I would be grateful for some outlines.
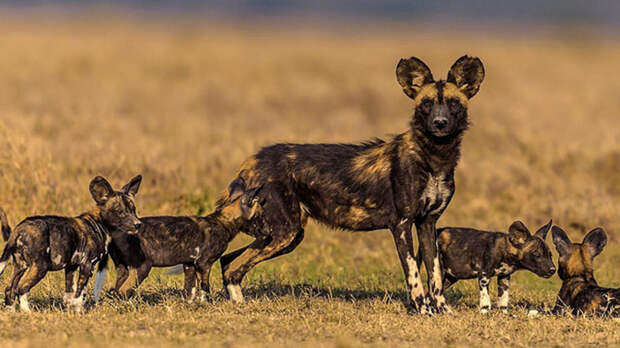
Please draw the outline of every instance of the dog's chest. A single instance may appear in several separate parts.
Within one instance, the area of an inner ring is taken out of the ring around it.
[[[428,178],[420,199],[422,207],[421,211],[422,215],[434,215],[440,213],[446,206],[452,193],[451,188],[445,174],[441,173],[437,175],[428,175]]]

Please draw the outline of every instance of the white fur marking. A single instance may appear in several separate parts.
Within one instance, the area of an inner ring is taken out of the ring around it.
[[[242,292],[240,286],[238,285],[229,284],[228,286],[227,284],[227,289],[231,301],[236,303],[240,303],[244,302],[244,300]]]
[[[62,259],[62,255],[61,254],[57,254],[52,260],[52,261],[54,265],[58,265],[61,264]]]
[[[28,293],[22,294],[24,295],[19,296],[19,301],[20,311],[25,312],[30,312],[30,308],[28,298]]]
[[[480,312],[484,314],[486,314],[490,308],[491,307],[491,303],[488,291],[488,286],[482,286],[482,287],[480,291],[480,305],[481,309]]]
[[[496,276],[497,275],[507,275],[512,274],[513,270],[514,272],[514,267],[509,265],[505,263],[501,263],[499,268],[498,268],[494,270]]]
[[[411,255],[407,255],[406,260],[409,271],[408,284],[411,288],[411,299],[423,295],[423,290],[419,274],[419,270],[416,263],[415,259]],[[414,285],[417,284],[417,286]]]
[[[444,209],[447,203],[447,199],[450,195],[450,191],[446,184],[445,178],[445,174],[442,173],[436,176],[429,175],[428,179],[427,184],[420,198],[426,205],[426,209],[430,209],[437,201],[441,201],[441,203],[438,207],[434,209],[429,211],[424,211],[428,215],[433,215],[439,212]]]
[[[3,261],[5,262],[0,262],[0,275],[2,274],[6,267],[8,263],[8,261]]]

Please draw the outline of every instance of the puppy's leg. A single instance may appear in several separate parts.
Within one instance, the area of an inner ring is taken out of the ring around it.
[[[76,289],[77,283],[75,279],[75,271],[77,270],[77,266],[68,266],[65,270],[65,293],[63,297],[63,302],[66,308],[69,304],[69,303],[74,297]]]
[[[75,293],[73,298],[70,302],[70,306],[72,310],[78,313],[82,313],[86,294],[86,287],[91,276],[92,276],[93,266],[92,262],[85,262],[79,266],[79,275]]]
[[[184,294],[188,302],[193,302],[197,294],[197,285],[196,270],[193,264],[183,264],[184,278]]]
[[[210,274],[212,266],[215,260],[206,260],[208,261],[199,263],[196,267],[196,272],[198,276],[200,293],[200,302],[206,302],[211,300],[210,293]]]
[[[27,265],[18,257],[15,257],[15,260],[10,282],[9,283],[5,290],[5,302],[6,306],[14,310],[13,306],[15,302],[16,298],[16,291],[20,280],[23,276],[27,269]]]
[[[16,294],[19,298],[19,302],[20,310],[24,312],[30,312],[30,308],[28,300],[28,294],[32,287],[34,287],[46,274],[48,270],[48,265],[44,264],[32,264],[27,270],[23,277],[20,280],[17,287]]]
[[[491,302],[489,294],[489,290],[488,288],[490,280],[484,272],[478,279],[479,288],[480,292],[480,313],[484,314],[488,313],[491,308]]]
[[[498,276],[497,280],[498,286],[498,305],[499,309],[503,311],[504,313],[508,313],[509,295],[510,279],[510,275],[506,276]]]

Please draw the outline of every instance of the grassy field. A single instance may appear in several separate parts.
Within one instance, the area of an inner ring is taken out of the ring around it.
[[[467,53],[482,58],[488,74],[479,94],[469,103],[472,126],[465,137],[462,159],[456,173],[457,193],[439,224],[504,230],[517,218],[534,230],[551,218],[577,240],[596,225],[606,228],[610,243],[595,263],[597,279],[602,286],[620,287],[620,220],[617,207],[620,203],[620,78],[620,41],[581,34],[533,31],[526,35],[430,30],[421,26],[327,31],[263,25],[158,25],[106,19],[33,22],[15,18],[1,18],[0,33],[0,204],[7,212],[12,225],[32,214],[76,215],[95,205],[87,192],[90,178],[104,174],[117,187],[139,172],[145,176],[137,201],[139,215],[208,213],[244,158],[265,145],[277,142],[355,142],[405,131],[412,105],[396,83],[394,71],[398,58],[416,55],[429,64],[436,78],[443,77],[456,58]],[[613,320],[541,316],[528,318],[528,309],[550,309],[560,285],[557,275],[548,281],[523,272],[512,278],[512,314],[477,314],[478,290],[474,281],[460,282],[446,293],[456,312],[453,316],[424,317],[407,315],[401,301],[405,298],[403,277],[390,232],[354,233],[332,230],[310,223],[302,246],[290,255],[259,265],[243,282],[248,304],[234,305],[223,299],[219,268],[211,275],[217,298],[212,305],[185,304],[181,298],[182,277],[155,271],[140,289],[139,296],[127,302],[107,300],[80,316],[61,311],[63,274],[50,274],[33,290],[31,301],[38,309],[31,315],[0,310],[0,342],[3,347],[110,345],[150,346],[331,346],[466,345],[557,346],[620,345],[620,323]],[[230,247],[241,246],[250,239],[240,235]],[[0,280],[2,288],[7,282],[7,273]]]

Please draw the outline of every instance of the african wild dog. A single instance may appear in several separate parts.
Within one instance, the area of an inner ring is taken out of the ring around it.
[[[603,229],[597,228],[591,231],[586,235],[581,243],[572,243],[565,232],[557,226],[553,226],[552,232],[554,245],[559,254],[558,265],[558,274],[563,283],[557,297],[557,302],[552,312],[559,313],[566,311],[574,315],[590,314],[605,315],[620,317],[620,288],[605,288],[598,286],[593,273],[593,260],[603,249],[607,241],[606,233]]]
[[[218,203],[216,210],[208,216],[163,216],[141,217],[142,225],[136,234],[129,234],[111,241],[108,247],[108,252],[115,265],[116,273],[115,292],[123,297],[132,295],[135,289],[148,275],[152,267],[164,267],[182,264],[185,275],[185,294],[192,301],[195,297],[198,284],[200,291],[200,300],[206,300],[210,294],[209,277],[212,265],[226,251],[228,244],[237,234],[239,230],[252,230],[251,225],[259,221],[261,203],[256,196],[261,187],[246,189],[243,179],[238,179],[229,186],[229,193],[226,201]],[[99,296],[107,262],[101,261],[96,282],[95,299]],[[128,281],[131,269],[136,272],[136,279]]]
[[[0,275],[5,268],[10,257],[12,257],[14,264],[11,280],[5,291],[5,301],[7,306],[12,306],[18,297],[21,311],[30,311],[28,300],[28,292],[50,271],[65,270],[66,291],[63,300],[66,306],[78,312],[82,310],[85,294],[85,288],[92,273],[94,265],[106,254],[106,242],[108,238],[116,239],[128,232],[138,229],[141,222],[136,216],[134,198],[139,188],[142,176],[138,175],[119,191],[114,191],[106,179],[97,175],[90,183],[90,192],[96,203],[96,208],[77,217],[47,216],[36,216],[28,217],[18,224],[12,233],[3,218],[3,230],[7,230],[9,236],[0,260]],[[79,271],[78,282],[74,280],[75,270]]]
[[[524,224],[516,220],[509,228],[508,234],[500,232],[490,232],[467,228],[458,228],[450,227],[438,229],[438,242],[444,274],[444,288],[447,288],[459,280],[477,278],[480,291],[480,313],[487,313],[491,307],[488,286],[491,277],[497,276],[498,290],[498,308],[507,313],[509,298],[509,286],[511,274],[518,270],[525,269],[545,278],[551,277],[555,272],[551,251],[544,241],[552,223],[551,221],[532,235]]]
[[[431,314],[434,307],[439,311],[449,310],[443,296],[441,269],[437,252],[435,223],[449,203],[454,192],[454,173],[460,154],[460,146],[463,135],[468,126],[467,101],[476,94],[484,77],[484,69],[480,59],[464,56],[454,63],[445,80],[435,81],[429,68],[417,58],[401,59],[396,68],[397,79],[404,91],[415,103],[409,130],[386,141],[379,140],[358,144],[281,144],[265,147],[242,164],[237,176],[244,179],[249,186],[265,185],[260,195],[267,198],[264,208],[265,217],[269,230],[254,234],[256,240],[247,247],[224,256],[221,260],[223,280],[232,301],[243,301],[240,284],[245,274],[259,262],[291,252],[303,239],[302,209],[309,217],[336,228],[358,231],[365,231],[389,228],[393,235],[408,287],[408,296],[414,310]],[[429,275],[430,306],[426,303],[414,251],[411,228],[415,224],[421,242],[423,259]]]

